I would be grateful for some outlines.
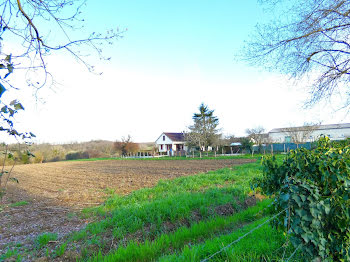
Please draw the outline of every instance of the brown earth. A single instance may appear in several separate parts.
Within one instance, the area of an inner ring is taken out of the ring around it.
[[[141,188],[155,186],[160,179],[172,179],[177,177],[189,175],[254,161],[247,159],[220,159],[216,160],[115,160],[47,163],[43,164],[21,165],[15,167],[13,174],[21,183],[15,185],[11,184],[4,199],[0,216],[0,255],[2,247],[10,242],[23,241],[28,238],[32,238],[43,232],[56,232],[61,236],[84,226],[87,221],[80,218],[75,214],[82,208],[101,204],[108,194],[108,190],[124,195]],[[11,207],[11,203],[15,203],[19,201],[28,201],[27,205]]]

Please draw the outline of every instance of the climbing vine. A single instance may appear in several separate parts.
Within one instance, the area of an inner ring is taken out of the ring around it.
[[[350,141],[332,143],[328,137],[319,139],[317,147],[313,151],[302,148],[291,151],[280,164],[275,156],[268,156],[263,158],[263,176],[253,181],[253,188],[261,187],[262,192],[273,197],[274,201],[273,207],[276,212],[286,209],[285,215],[279,217],[274,220],[273,224],[287,233],[292,244],[301,250],[303,255],[310,259],[320,259],[324,260],[331,259],[335,261],[350,261],[349,249],[350,243]]]

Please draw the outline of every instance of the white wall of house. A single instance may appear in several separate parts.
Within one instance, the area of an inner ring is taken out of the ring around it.
[[[160,153],[169,153],[169,151],[176,151],[176,145],[184,145],[184,150],[187,150],[187,148],[184,144],[184,142],[179,142],[181,141],[174,142],[167,136],[163,133],[162,134],[156,141],[157,146]]]
[[[321,136],[324,135],[328,136],[331,140],[343,140],[349,137],[350,137],[350,128],[338,128],[336,129],[321,129],[313,131],[310,135],[306,142],[312,142],[316,140]],[[286,132],[269,132],[269,137],[273,142],[278,143],[285,143],[287,139],[288,135]]]
[[[173,141],[163,133],[162,134],[156,141],[157,146],[158,144],[158,148],[159,152],[163,153],[168,151],[169,150],[169,146],[166,145],[171,145],[171,149],[173,149]]]

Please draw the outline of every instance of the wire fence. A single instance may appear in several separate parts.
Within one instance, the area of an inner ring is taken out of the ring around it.
[[[286,208],[275,215],[271,217],[256,227],[252,229],[248,232],[229,244],[219,250],[208,257],[200,261],[201,262],[206,262],[210,260],[227,249],[233,245],[237,243],[255,231],[260,228],[264,225],[268,223],[288,210],[288,207]],[[287,262],[293,257],[301,246],[300,244],[295,250],[287,260],[284,260]]]

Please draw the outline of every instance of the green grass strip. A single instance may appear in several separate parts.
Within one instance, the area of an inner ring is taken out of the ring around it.
[[[105,256],[100,253],[88,261],[147,261],[152,261],[161,256],[175,250],[180,250],[185,244],[193,244],[206,238],[212,236],[216,233],[218,233],[228,227],[238,226],[241,224],[256,220],[262,216],[261,210],[267,207],[272,201],[266,200],[252,207],[228,217],[217,217],[209,221],[202,221],[189,228],[185,227],[181,227],[175,233],[164,234],[152,241],[146,241],[142,244],[138,244],[134,242],[130,242],[126,247],[120,247],[115,251]]]
[[[11,207],[16,207],[23,206],[29,204],[29,202],[25,201],[18,201],[20,202],[13,203],[8,206]]]
[[[141,189],[133,192],[127,196],[111,195],[104,204],[96,208],[92,208],[84,210],[84,213],[88,215],[92,213],[95,214],[105,215],[109,211],[125,206],[136,205],[134,204],[140,205],[146,202],[150,202],[185,192],[202,192],[203,189],[213,187],[217,185],[221,185],[227,182],[234,183],[233,187],[241,187],[245,191],[249,191],[250,187],[249,183],[251,179],[260,175],[261,175],[261,165],[258,163],[251,163],[233,167],[234,168],[225,168],[196,175],[176,178],[172,180],[160,180],[155,187]]]
[[[274,229],[268,224],[266,224],[238,242],[210,259],[210,262],[215,261],[280,261],[283,255],[283,251],[282,246],[286,240],[282,233]],[[235,231],[228,235],[224,235],[207,241],[203,244],[195,245],[190,247],[186,245],[181,252],[165,256],[158,260],[162,262],[181,261],[200,261],[210,256],[225,247],[265,221],[268,218],[263,218],[244,227]],[[286,253],[286,259],[287,255],[291,253],[291,248],[289,247]]]
[[[174,221],[185,218],[190,218],[192,210],[199,209],[203,217],[210,217],[210,214],[206,214],[209,207],[222,204],[231,203],[236,206],[234,197],[242,202],[250,188],[249,182],[252,178],[261,175],[261,168],[259,163],[251,163],[231,168],[226,168],[204,174],[178,178],[173,180],[160,181],[154,188],[142,189],[123,197],[115,196],[106,201],[105,205],[98,208],[98,212],[102,215],[106,215],[108,210],[112,213],[102,220],[88,225],[85,229],[73,234],[71,241],[77,241],[93,237],[95,235],[109,230],[113,230],[113,234],[116,239],[122,238],[125,234],[134,232],[142,228],[146,225],[155,224],[158,229],[164,221]],[[226,181],[231,182],[224,188],[218,188],[215,186],[225,184]]]
[[[108,230],[113,230],[113,234],[116,239],[123,239],[124,235],[128,233],[132,233],[143,228],[146,225],[154,225],[159,230],[161,227],[162,223],[166,221],[175,222],[182,219],[190,219],[193,210],[199,210],[203,217],[209,217],[213,215],[209,212],[211,207],[229,203],[232,204],[235,209],[240,209],[237,200],[243,202],[245,197],[242,191],[236,188],[212,188],[203,193],[199,192],[195,193],[183,193],[141,205],[136,204],[131,206],[122,207],[115,210],[111,213],[111,215],[100,221],[88,225],[84,230],[74,234],[72,238],[75,241],[104,232]]]
[[[286,261],[293,253],[295,249],[290,245],[286,247],[283,246],[287,240],[283,233],[271,227],[270,223],[267,223],[236,243],[216,255],[209,260],[210,262],[219,261],[250,262],[261,261]],[[158,261],[162,262],[183,261],[202,261],[223,248],[266,221],[269,218],[263,218],[235,231],[231,234],[225,235],[209,240],[202,244],[190,246],[185,246],[181,252],[163,256]],[[300,252],[294,255],[289,261],[302,261]]]

